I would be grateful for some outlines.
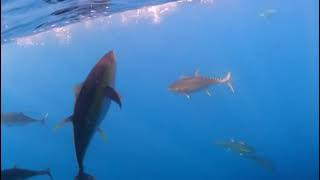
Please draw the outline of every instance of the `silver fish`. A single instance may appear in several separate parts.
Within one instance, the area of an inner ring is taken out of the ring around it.
[[[6,113],[1,113],[1,124],[8,126],[22,126],[34,123],[40,123],[43,125],[45,125],[45,120],[47,119],[48,115],[48,113],[41,119],[38,120],[28,116],[21,112],[8,112]]]
[[[169,87],[169,91],[176,92],[176,93],[185,95],[189,100],[190,98],[190,94],[198,91],[205,90],[208,96],[211,96],[211,94],[209,90],[208,91],[209,86],[216,84],[226,84],[234,94],[234,90],[233,87],[231,83],[231,72],[228,72],[226,76],[222,78],[220,78],[204,77],[199,75],[199,71],[197,69],[194,76],[181,77],[180,79],[172,83]]]

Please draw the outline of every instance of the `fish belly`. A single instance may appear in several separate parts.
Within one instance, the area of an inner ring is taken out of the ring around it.
[[[101,108],[100,113],[98,117],[96,125],[96,130],[99,126],[100,127],[101,124],[103,120],[104,120],[107,113],[109,109],[111,102],[112,101],[108,98],[104,98]]]
[[[191,93],[198,92],[206,89],[207,88],[209,87],[206,85],[201,85],[195,84],[197,85],[193,85],[186,88],[186,92]]]

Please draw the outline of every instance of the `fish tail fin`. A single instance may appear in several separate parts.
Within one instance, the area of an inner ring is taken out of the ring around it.
[[[94,180],[95,178],[95,177],[91,175],[86,173],[81,169],[80,169],[77,176],[75,176],[74,180],[85,180],[83,179],[88,180]]]
[[[53,177],[51,173],[50,168],[47,168],[46,170],[46,174],[49,176],[51,180],[53,180]]]
[[[256,155],[249,155],[245,156],[245,157],[254,161],[267,170],[271,172],[275,172],[276,170],[273,164],[270,160],[264,158]]]
[[[226,76],[221,80],[221,82],[226,84],[228,86],[232,93],[234,93],[234,89],[231,82],[231,72],[228,72]]]
[[[41,119],[41,123],[42,125],[46,125],[46,121],[48,117],[48,113],[46,113],[44,117]]]

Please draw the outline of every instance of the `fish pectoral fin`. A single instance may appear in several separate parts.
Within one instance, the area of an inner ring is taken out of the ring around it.
[[[105,88],[105,95],[110,98],[110,99],[114,101],[118,104],[121,109],[122,106],[121,99],[119,95],[112,87],[108,86],[106,87]]]
[[[61,128],[66,124],[72,122],[72,115],[68,117],[64,119],[63,119],[57,124],[55,125],[54,130],[57,130]]]
[[[107,136],[103,129],[99,127],[97,130],[98,133],[102,139],[104,143],[107,143]]]

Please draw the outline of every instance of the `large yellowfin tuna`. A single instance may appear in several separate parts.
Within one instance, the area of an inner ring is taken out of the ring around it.
[[[77,96],[74,108],[73,114],[67,119],[72,122],[73,126],[73,130],[75,147],[77,160],[79,169],[79,173],[75,178],[75,180],[88,180],[95,179],[94,177],[84,172],[84,168],[83,163],[86,151],[94,134],[98,129],[106,114],[109,108],[112,101],[115,101],[121,108],[121,103],[120,98],[118,94],[114,89],[115,82],[116,66],[115,56],[112,50],[100,59],[91,71],[83,83],[81,88]]]

